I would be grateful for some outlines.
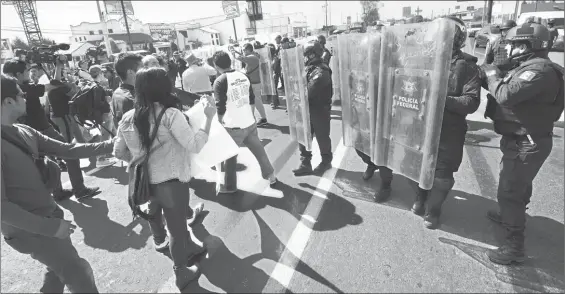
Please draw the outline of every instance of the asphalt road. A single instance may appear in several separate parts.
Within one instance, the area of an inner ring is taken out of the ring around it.
[[[393,196],[389,202],[382,204],[372,202],[371,197],[380,185],[378,172],[367,183],[361,179],[365,166],[352,149],[341,145],[341,110],[335,106],[332,112],[332,146],[334,150],[333,168],[322,177],[310,176],[295,178],[290,171],[297,167],[299,160],[296,144],[290,140],[287,114],[282,110],[267,110],[270,125],[258,131],[281,182],[275,189],[268,188],[267,182],[260,179],[259,166],[247,148],[242,148],[239,158],[238,175],[239,194],[230,196],[215,196],[214,171],[197,176],[191,183],[191,203],[201,202],[205,204],[206,214],[193,229],[194,236],[209,248],[208,257],[201,261],[202,277],[182,292],[231,292],[480,292],[564,292],[564,169],[564,133],[562,128],[555,128],[553,151],[536,178],[532,202],[529,207],[526,248],[529,258],[523,266],[504,267],[491,264],[485,256],[485,250],[499,245],[502,229],[485,219],[486,210],[496,208],[496,192],[501,154],[498,148],[499,136],[494,133],[490,123],[479,120],[470,120],[463,162],[456,176],[456,183],[444,206],[441,229],[431,231],[424,228],[422,219],[409,211],[414,195],[414,185],[404,177],[396,175],[393,184]],[[133,221],[126,201],[127,175],[121,166],[90,170],[84,168],[87,184],[99,186],[102,192],[94,198],[78,202],[73,199],[61,203],[67,218],[79,226],[71,238],[80,255],[91,263],[100,292],[126,293],[131,292],[176,292],[170,258],[154,250],[148,225],[142,221]],[[43,268],[38,262],[13,250],[2,239],[1,254],[1,293],[37,292],[42,282]],[[317,164],[320,159],[315,145],[313,163]],[[63,177],[68,188],[68,176],[64,172]]]

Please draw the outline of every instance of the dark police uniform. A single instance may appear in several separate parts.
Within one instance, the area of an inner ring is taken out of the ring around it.
[[[496,72],[487,70],[488,89],[494,98],[490,98],[489,105],[486,115],[493,120],[495,131],[502,135],[500,146],[502,152],[501,169],[497,196],[500,212],[500,221],[506,228],[508,233],[507,240],[511,251],[512,261],[520,261],[524,258],[523,250],[526,215],[525,211],[532,195],[532,182],[552,150],[552,136],[553,124],[559,117],[563,109],[563,89],[562,68],[559,68],[546,57],[535,57],[522,63],[517,67],[506,74],[504,78],[499,78]]]
[[[332,157],[330,133],[331,107],[333,92],[333,87],[331,75],[332,71],[327,65],[323,63],[321,58],[313,61],[310,65],[306,66],[306,74],[308,97],[310,109],[310,115],[312,135],[316,137],[319,147],[323,163],[331,163]],[[309,164],[312,157],[312,153],[306,150],[305,146],[300,144],[299,148],[302,162]]]
[[[505,64],[508,59],[507,53],[505,48],[508,43],[504,39],[503,37],[500,37],[491,43],[489,42],[487,47],[485,51],[485,55],[484,64],[493,64],[498,66]]]
[[[423,215],[424,201],[426,205],[426,215],[437,219],[441,213],[441,207],[454,183],[453,175],[458,169],[462,161],[463,149],[467,128],[466,116],[476,111],[480,103],[480,95],[481,81],[478,68],[476,64],[477,58],[458,50],[453,55],[451,63],[447,97],[444,111],[433,187],[430,192],[420,189],[413,210],[415,214]],[[381,190],[375,197],[375,201],[382,202],[390,197],[390,188],[393,176],[391,169],[379,165],[379,172],[382,183]]]

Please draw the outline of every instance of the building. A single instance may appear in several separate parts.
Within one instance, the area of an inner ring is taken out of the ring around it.
[[[70,26],[71,32],[70,43],[89,42],[95,45],[102,43],[104,39],[104,33],[106,32],[109,37],[117,41],[121,40],[129,44],[129,39],[127,34],[126,23],[123,17],[116,19],[110,19],[105,22],[95,22],[97,23],[83,22],[76,26]],[[146,43],[154,41],[150,35],[150,29],[148,24],[144,24],[140,21],[132,18],[128,16],[127,20],[130,32],[131,40],[134,50],[141,50]]]

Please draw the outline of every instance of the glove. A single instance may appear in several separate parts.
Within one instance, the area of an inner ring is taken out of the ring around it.
[[[489,118],[493,119],[496,111],[497,104],[496,100],[491,94],[487,94],[487,104],[484,115],[484,118]]]
[[[481,76],[487,79],[494,78],[498,78],[502,77],[502,72],[497,66],[490,64],[482,64],[479,68],[482,73],[481,72]]]

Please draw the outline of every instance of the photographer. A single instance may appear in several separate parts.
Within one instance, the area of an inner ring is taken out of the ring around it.
[[[58,132],[54,128],[49,122],[39,99],[40,97],[44,96],[45,92],[52,88],[51,84],[47,85],[37,85],[29,83],[29,69],[27,63],[18,59],[13,59],[6,62],[3,68],[3,73],[8,76],[16,79],[18,84],[26,96],[26,115],[20,118],[19,121],[23,122],[34,129],[55,140],[64,141],[64,137]],[[63,189],[60,183],[53,191],[53,196],[58,202],[72,197],[73,193],[79,198],[96,192],[99,188],[89,189],[85,187],[79,160],[67,160],[66,163],[73,191]]]

